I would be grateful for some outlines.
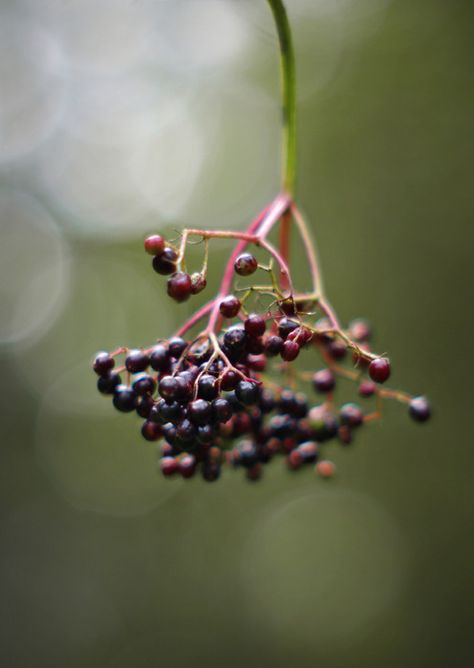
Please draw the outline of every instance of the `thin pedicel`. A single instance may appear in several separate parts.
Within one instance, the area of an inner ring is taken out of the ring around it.
[[[147,441],[160,441],[160,468],[164,476],[192,477],[198,469],[206,481],[218,480],[223,463],[243,468],[249,481],[261,479],[264,465],[278,455],[283,455],[290,471],[315,463],[315,470],[323,479],[334,476],[334,464],[321,456],[327,442],[337,438],[344,447],[350,444],[362,426],[380,418],[384,401],[390,398],[407,405],[409,414],[416,422],[426,422],[431,412],[427,398],[389,389],[384,384],[392,373],[388,357],[374,353],[371,346],[372,331],[366,320],[356,319],[343,328],[325,293],[314,243],[304,217],[294,199],[296,144],[295,66],[290,28],[282,0],[268,0],[277,26],[281,59],[283,114],[283,150],[281,191],[243,231],[184,228],[177,247],[157,233],[145,239],[145,251],[153,256],[152,265],[157,273],[167,277],[167,294],[179,304],[206,289],[210,246],[219,238],[238,241],[227,262],[217,294],[189,318],[169,340],[160,340],[152,347],[130,350],[124,346],[110,353],[99,352],[93,364],[101,394],[111,395],[116,410],[137,413],[143,420],[141,434]],[[304,249],[312,285],[309,291],[297,291],[290,267],[290,242],[293,229],[298,234]],[[357,403],[336,404],[335,393],[342,378],[354,384],[359,398],[375,402],[371,409],[364,411]],[[203,243],[204,255],[201,270],[189,274],[186,264],[186,250],[194,238]],[[303,350],[313,368],[315,351],[324,365],[312,372],[302,371],[293,363]],[[309,384],[319,402],[313,405],[301,388]],[[278,247],[268,238],[277,226],[279,230]]]

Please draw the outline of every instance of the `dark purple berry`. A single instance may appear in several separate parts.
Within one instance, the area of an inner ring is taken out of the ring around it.
[[[170,372],[170,356],[166,347],[161,344],[157,344],[151,351],[149,356],[150,360],[150,364],[152,368],[156,371],[161,372]]]
[[[231,369],[227,369],[222,375],[221,380],[221,386],[222,390],[227,391],[231,391],[235,389],[239,381],[239,377],[237,373]]]
[[[196,425],[202,425],[207,424],[210,420],[212,415],[212,411],[211,404],[207,401],[200,398],[188,404],[188,415],[190,420]]]
[[[158,387],[158,391],[161,397],[163,397],[166,401],[171,402],[178,399],[182,388],[180,383],[177,377],[171,376],[164,376],[160,381]]]
[[[112,394],[117,386],[120,385],[121,381],[119,374],[115,373],[109,373],[109,374],[99,377],[97,383],[97,387],[100,393],[108,395],[108,394]]]
[[[137,406],[136,411],[139,416],[146,419],[150,417],[151,412],[155,405],[155,403],[152,397],[148,395],[144,395],[146,396],[139,397]]]
[[[161,438],[163,434],[161,426],[155,422],[147,420],[143,423],[141,431],[142,435],[146,440],[151,441],[155,441]]]
[[[134,390],[137,394],[141,396],[149,394],[150,396],[155,391],[156,387],[156,381],[149,375],[145,374],[135,380],[132,386]]]
[[[288,341],[284,341],[280,355],[284,361],[290,362],[294,360],[299,354],[300,350],[300,346],[294,341],[286,340]]]
[[[228,295],[223,298],[219,305],[219,310],[222,315],[227,318],[232,318],[236,316],[239,312],[241,307],[241,303],[239,299],[232,295]]]
[[[183,442],[188,443],[194,440],[196,436],[196,429],[192,422],[186,418],[177,425],[176,430],[177,435]]]
[[[420,422],[425,422],[430,418],[431,414],[431,408],[429,403],[427,399],[423,396],[419,396],[411,399],[409,406],[409,414],[415,421]]]
[[[307,441],[300,444],[297,449],[305,463],[311,463],[316,461],[318,454],[318,447],[317,443],[311,441]]]
[[[168,443],[173,446],[177,443],[177,430],[175,425],[171,423],[166,423],[162,428],[163,436]]]
[[[244,348],[247,339],[247,335],[243,327],[239,325],[235,325],[227,330],[224,335],[224,343],[226,347],[233,351],[240,350]]]
[[[244,380],[240,380],[235,390],[235,394],[239,402],[247,406],[250,405],[256,404],[258,400],[260,392],[259,387],[254,383]]]
[[[192,284],[190,274],[180,271],[179,272],[173,273],[168,280],[167,287],[167,292],[169,296],[177,302],[180,303],[188,300],[191,294]]]
[[[136,349],[128,352],[128,353],[125,359],[125,366],[127,370],[131,373],[136,373],[141,372],[146,370],[150,363],[149,356],[145,352],[141,350]]]
[[[251,253],[245,252],[238,256],[234,263],[234,269],[237,274],[241,276],[247,276],[253,274],[257,270],[258,264],[256,259]]]
[[[211,461],[207,461],[203,463],[202,470],[202,476],[205,481],[209,482],[213,482],[217,480],[220,476],[221,471],[221,467],[218,463]]]
[[[223,423],[227,422],[231,418],[233,414],[233,410],[230,402],[226,399],[222,398],[217,398],[212,403],[212,410],[214,419],[218,422]]]
[[[280,336],[274,335],[270,335],[265,342],[265,351],[268,357],[273,357],[277,355],[281,352],[283,344],[283,340]]]
[[[389,377],[391,372],[390,361],[386,358],[381,357],[372,360],[369,365],[368,370],[370,376],[373,381],[379,383],[384,383]]]
[[[161,399],[156,406],[156,412],[159,422],[166,423],[170,422],[173,423],[177,423],[183,416],[183,409],[180,404],[176,401],[169,402],[163,399]]]
[[[149,254],[155,256],[160,255],[164,251],[165,247],[165,243],[163,238],[159,235],[155,234],[150,236],[145,239],[144,243],[145,251]]]
[[[185,340],[180,337],[172,337],[169,341],[168,349],[170,355],[176,359],[180,358],[187,348],[187,344]]]
[[[96,355],[93,365],[93,368],[97,375],[102,376],[108,375],[110,371],[114,368],[115,362],[113,358],[106,352],[101,352]]]
[[[288,337],[288,335],[299,327],[298,323],[295,322],[287,318],[283,318],[279,321],[278,328],[278,333],[280,337],[284,340]]]
[[[176,267],[177,253],[171,247],[166,247],[161,254],[157,255],[153,258],[152,263],[153,268],[158,274],[163,275],[168,275],[172,274],[176,271]]]
[[[215,378],[209,374],[205,374],[198,380],[198,397],[204,399],[208,401],[212,401],[216,397],[218,393],[217,382]]]
[[[312,381],[314,387],[317,392],[326,393],[330,392],[334,389],[335,385],[335,377],[333,373],[330,369],[322,369],[314,373]]]
[[[335,340],[330,342],[329,342],[327,346],[327,350],[332,359],[336,360],[340,360],[345,358],[347,351],[346,345],[341,341]]]
[[[134,390],[125,385],[118,385],[115,389],[113,396],[113,403],[116,409],[122,412],[131,412],[135,410],[138,402],[138,398]]]
[[[273,411],[275,407],[275,399],[272,392],[266,389],[261,392],[259,400],[258,405],[260,409],[263,414],[267,414]]]
[[[363,414],[360,408],[356,404],[352,403],[345,403],[341,408],[339,413],[341,424],[346,425],[349,427],[356,427],[360,426],[363,422]]]
[[[199,443],[206,445],[212,443],[215,437],[215,431],[212,425],[208,424],[204,425],[197,426],[197,439]]]
[[[257,337],[261,336],[265,333],[266,325],[265,319],[261,315],[252,313],[248,316],[244,323],[245,330],[250,337]]]

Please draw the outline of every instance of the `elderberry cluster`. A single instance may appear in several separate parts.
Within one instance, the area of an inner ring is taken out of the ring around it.
[[[207,328],[195,338],[186,340],[180,336],[160,341],[149,349],[120,349],[112,353],[102,352],[96,356],[93,367],[98,377],[98,390],[111,397],[117,411],[137,414],[142,418],[141,435],[148,441],[160,441],[160,468],[164,476],[180,475],[188,479],[198,470],[206,481],[218,480],[224,463],[244,469],[246,477],[253,481],[260,479],[264,465],[278,455],[283,456],[289,469],[296,470],[306,464],[314,464],[317,473],[326,478],[333,476],[334,464],[320,456],[326,442],[336,439],[343,445],[350,445],[361,426],[379,416],[379,411],[363,411],[357,403],[334,404],[334,393],[340,377],[355,381],[360,399],[391,397],[408,404],[409,413],[414,420],[424,423],[430,416],[430,405],[424,397],[415,397],[379,387],[391,376],[391,365],[387,357],[373,355],[370,348],[371,328],[364,319],[353,320],[346,331],[335,329],[326,315],[310,323],[318,300],[295,299],[293,294],[285,296],[275,288],[275,301],[262,313],[245,311],[244,301],[231,294],[221,294],[215,301],[215,315],[220,319],[218,328]],[[191,275],[177,269],[178,253],[157,234],[145,240],[145,250],[153,256],[153,266],[158,273],[168,276],[168,294],[177,301],[183,301],[206,287],[205,270]],[[325,364],[314,371],[297,371],[291,364],[304,349],[318,350]],[[247,251],[235,256],[233,271],[239,276],[252,276],[259,267],[256,258]],[[305,382],[312,388],[305,392],[297,390],[299,382]],[[352,370],[347,365],[349,350],[352,354]]]

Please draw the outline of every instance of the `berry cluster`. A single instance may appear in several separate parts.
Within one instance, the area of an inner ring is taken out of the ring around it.
[[[382,387],[392,373],[389,359],[371,352],[371,328],[365,320],[354,320],[345,331],[320,289],[315,257],[300,213],[289,199],[279,195],[243,233],[222,232],[188,229],[183,232],[179,249],[156,234],[145,239],[145,250],[153,256],[153,268],[160,274],[168,276],[167,294],[179,303],[205,289],[209,240],[213,238],[234,238],[240,240],[227,265],[218,295],[195,313],[171,339],[159,341],[148,349],[121,348],[111,353],[98,353],[93,364],[100,392],[112,396],[113,405],[121,412],[134,412],[142,418],[141,434],[148,441],[160,441],[160,468],[164,476],[179,475],[190,478],[198,469],[205,480],[214,481],[219,477],[223,464],[243,468],[248,479],[254,481],[262,476],[263,466],[279,454],[284,457],[289,469],[295,470],[311,462],[320,476],[327,478],[334,474],[334,466],[321,452],[327,442],[335,438],[343,445],[350,444],[361,427],[379,417],[383,399],[392,398],[407,404],[409,415],[421,423],[430,418],[430,407],[426,399]],[[285,254],[277,251],[266,238],[273,224],[293,215],[306,247],[313,280],[313,292],[299,293],[294,290]],[[365,411],[356,403],[335,404],[335,392],[341,377],[354,382],[362,402],[374,397],[375,406]],[[202,270],[189,275],[185,267],[186,244],[190,235],[199,236],[206,246]],[[309,369],[313,364],[314,352],[319,352],[323,366],[313,371],[303,371],[292,364],[302,351],[307,351]],[[243,287],[233,286],[237,277],[249,278],[259,272],[269,276],[268,284],[253,283]],[[251,243],[269,254],[269,264],[261,264],[246,248]],[[184,336],[207,316],[207,326],[194,337]]]

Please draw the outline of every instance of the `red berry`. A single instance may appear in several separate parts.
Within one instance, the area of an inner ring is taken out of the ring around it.
[[[238,256],[234,263],[234,268],[235,272],[241,276],[247,276],[253,274],[256,270],[258,266],[257,260],[252,254],[248,253],[243,253]]]
[[[298,449],[294,449],[288,454],[287,459],[287,463],[288,467],[292,470],[296,470],[300,468],[303,463],[303,455]]]
[[[262,316],[258,314],[252,313],[247,318],[244,323],[244,327],[249,336],[256,337],[262,336],[264,333],[266,328],[266,324],[265,320]]]
[[[180,303],[186,301],[191,295],[192,284],[190,275],[185,272],[176,272],[168,279],[167,290],[168,295],[176,301]]]
[[[372,360],[369,365],[368,370],[370,376],[372,380],[378,383],[383,383],[389,378],[391,371],[390,363],[388,359],[380,357]]]
[[[160,468],[164,476],[170,476],[176,473],[178,469],[178,462],[174,457],[170,456],[166,456],[161,458],[160,463]]]
[[[289,362],[294,360],[298,356],[300,351],[300,347],[297,342],[292,341],[288,340],[283,343],[281,353],[280,353],[283,360]]]
[[[347,350],[346,345],[341,341],[336,340],[329,342],[327,346],[327,350],[329,354],[333,359],[337,360],[341,360],[346,356]]]
[[[145,239],[144,243],[145,251],[151,255],[155,256],[160,255],[164,251],[165,247],[165,243],[163,238],[159,235],[151,235]]]
[[[241,303],[239,299],[232,295],[227,295],[220,303],[219,310],[222,315],[227,318],[232,318],[236,316],[239,312],[241,307]]]

